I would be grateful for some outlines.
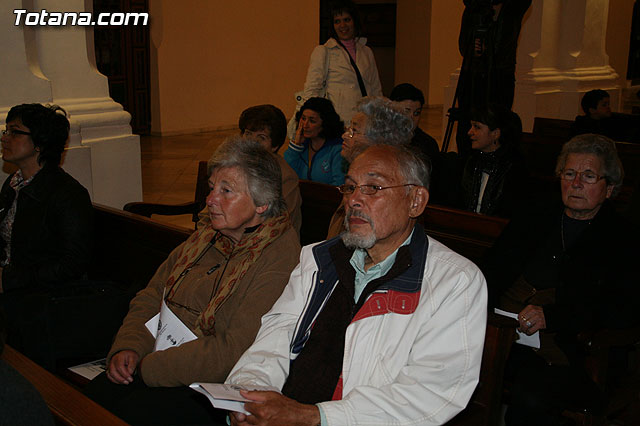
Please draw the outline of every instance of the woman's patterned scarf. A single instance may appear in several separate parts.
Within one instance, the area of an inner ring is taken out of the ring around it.
[[[215,334],[215,313],[228,297],[232,295],[238,282],[242,279],[252,264],[256,262],[263,250],[279,237],[290,225],[289,214],[285,213],[277,217],[267,219],[252,232],[244,234],[241,240],[236,245],[228,238],[214,230],[209,221],[205,221],[206,226],[194,232],[185,244],[171,273],[166,283],[166,287],[169,291],[166,297],[167,300],[171,300],[183,281],[178,279],[187,272],[198,261],[200,256],[209,248],[211,244],[225,256],[227,263],[232,257],[239,256],[243,257],[241,261],[228,270],[224,270],[221,277],[216,281],[213,295],[207,307],[200,315],[197,326],[205,336]],[[211,240],[216,237],[215,241]]]

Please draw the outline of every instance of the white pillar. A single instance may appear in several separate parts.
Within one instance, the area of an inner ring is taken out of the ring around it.
[[[585,92],[597,88],[610,92],[612,108],[616,111],[620,97],[620,88],[617,84],[618,75],[609,64],[609,60],[605,47],[609,0],[534,0],[523,21],[517,53],[516,84],[513,110],[519,114],[523,123],[523,131],[532,131],[534,117],[558,118],[572,120],[581,113],[580,100]],[[445,87],[445,99],[444,112],[451,105],[460,69],[451,73],[449,86]]]
[[[534,1],[523,26],[518,49],[515,98],[513,108],[522,118],[524,131],[532,131],[534,116],[572,120],[581,113],[580,100],[585,92],[594,89],[603,89],[610,93],[612,106],[616,111],[620,96],[620,88],[617,84],[618,75],[609,64],[609,59],[605,47],[609,0],[545,0]]]
[[[3,36],[0,45],[10,63],[9,67],[0,67],[0,115],[3,120],[9,108],[15,104],[35,102],[58,104],[68,112],[71,124],[70,140],[62,166],[88,189],[93,201],[119,208],[129,201],[142,201],[142,190],[139,136],[131,134],[130,114],[109,97],[107,78],[98,72],[95,65],[92,27],[70,26],[58,27],[14,25],[15,15],[12,10],[26,8],[33,12],[45,9],[49,12],[86,12],[84,0],[36,0],[29,2],[11,0],[0,3],[0,23]],[[0,179],[7,177],[3,172]]]

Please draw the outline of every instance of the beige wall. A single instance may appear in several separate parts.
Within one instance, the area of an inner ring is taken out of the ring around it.
[[[454,0],[433,0],[431,10],[431,17],[429,63],[430,65],[428,99],[427,103],[431,106],[442,105],[444,96],[444,87],[448,85],[450,74],[462,64],[462,58],[458,50],[458,37],[460,30],[460,23],[464,6],[462,1]]]
[[[277,3],[254,0],[240,0],[233,2],[221,2],[150,0],[151,26],[151,88],[152,132],[158,134],[176,134],[234,126],[242,109],[260,103],[273,103],[290,116],[295,105],[293,93],[302,89],[311,52],[318,40],[319,0],[306,1],[282,0]],[[456,45],[464,6],[462,0],[397,0],[397,26],[395,58],[395,71],[387,70],[386,76],[394,75],[394,83],[410,82],[423,90],[429,106],[443,105],[444,87],[448,84],[450,75],[463,62]],[[606,48],[611,64],[620,75],[620,85],[626,85],[626,71],[633,0],[610,0]]]
[[[620,76],[619,83],[622,87],[627,87],[627,82],[626,77],[628,61],[632,16],[634,0],[610,0],[609,5],[609,13],[605,48],[608,55],[610,64]]]
[[[398,0],[397,5],[395,75],[395,84],[409,82],[423,91],[425,99],[429,99],[429,44],[430,12],[432,0]]]
[[[293,93],[302,89],[311,52],[318,39],[319,0],[304,1],[280,0],[277,4],[255,0],[215,1],[186,0],[180,2],[165,0],[151,0],[149,6],[151,19],[151,75],[152,133],[168,135],[235,126],[239,113],[247,106],[264,103],[272,103],[282,109],[287,116],[291,115],[295,104]]]

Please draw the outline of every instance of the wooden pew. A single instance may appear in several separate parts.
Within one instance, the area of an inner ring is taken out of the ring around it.
[[[453,250],[477,263],[481,260],[487,249],[491,247],[508,223],[508,219],[483,215],[449,207],[434,205],[428,205],[424,212],[419,219],[425,228],[427,234],[441,242]]]
[[[5,346],[2,359],[15,369],[31,383],[42,396],[52,414],[57,425],[74,426],[127,426],[128,424],[88,398],[75,388],[49,372],[9,346]]]
[[[193,231],[185,228],[164,223],[135,214],[94,203],[95,236],[94,241],[94,253],[89,274],[91,279],[109,280],[119,283],[127,287],[132,294],[146,286],[148,282],[162,262],[167,258],[170,252],[187,238]]]
[[[134,214],[94,204],[95,224],[95,253],[90,274],[93,279],[109,279],[131,287],[131,293],[144,286],[172,250],[190,235],[191,230],[166,224]],[[125,424],[55,376],[47,372],[11,348],[6,348],[3,358],[34,384],[42,394],[59,424],[70,425],[121,425]],[[478,260],[507,222],[505,219],[494,218],[443,207],[429,206],[421,219],[429,234],[474,260]],[[483,424],[494,416],[497,408],[495,391],[501,389],[503,364],[513,337],[514,326],[490,314],[482,366],[481,384],[477,389],[468,410],[456,418],[456,424]],[[342,198],[335,187],[301,180],[301,191],[303,199],[303,233],[311,238],[324,239],[331,216]]]
[[[527,165],[532,173],[546,176],[554,176],[555,163],[563,144],[569,140],[570,136],[569,129],[573,121],[565,120],[535,117],[533,133],[523,133],[522,147],[527,159]],[[625,171],[625,186],[635,182],[640,175],[640,144],[631,142],[616,141],[616,148]]]

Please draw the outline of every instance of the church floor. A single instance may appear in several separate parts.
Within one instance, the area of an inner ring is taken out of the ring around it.
[[[161,137],[155,136],[141,136],[141,158],[143,197],[144,202],[174,204],[193,201],[197,174],[197,165],[199,161],[208,159],[219,145],[229,136],[236,134],[239,130],[226,130],[203,133]],[[423,110],[420,127],[441,142],[442,107],[434,107]],[[189,228],[194,228],[190,215],[172,216],[154,216],[154,219]],[[279,152],[282,154],[286,148],[286,143]]]

